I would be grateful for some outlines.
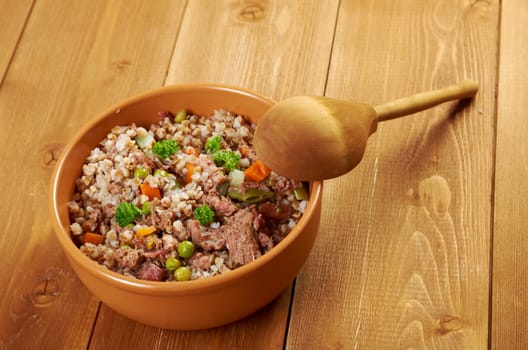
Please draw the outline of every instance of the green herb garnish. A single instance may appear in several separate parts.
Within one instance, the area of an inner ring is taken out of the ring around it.
[[[205,147],[206,151],[210,154],[213,154],[220,150],[221,146],[222,138],[219,134],[215,136],[210,138],[206,140]]]
[[[180,148],[177,142],[173,140],[162,140],[156,143],[155,143],[153,147],[152,148],[152,152],[157,155],[158,155],[159,158],[164,159],[172,155],[177,151],[180,149]]]
[[[139,208],[132,204],[127,202],[119,204],[116,210],[116,220],[118,224],[122,227],[124,227],[132,223],[132,221],[141,216],[142,212]]]
[[[196,208],[194,211],[194,215],[197,220],[203,225],[205,226],[213,222],[215,214],[214,211],[207,205],[205,204]]]
[[[234,170],[238,165],[240,160],[240,156],[236,153],[232,151],[228,151],[222,150],[217,152],[216,152],[214,156],[214,160],[217,165],[222,166],[227,169],[230,170]]]

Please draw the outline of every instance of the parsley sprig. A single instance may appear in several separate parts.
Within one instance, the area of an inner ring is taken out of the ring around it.
[[[133,204],[128,202],[124,202],[119,205],[116,209],[116,220],[118,224],[122,227],[124,227],[132,223],[135,219],[139,218],[143,214],[147,215],[150,213],[150,203],[146,201],[149,205],[143,205],[142,210]]]
[[[216,136],[211,137],[206,140],[205,147],[206,151],[210,154],[213,154],[220,150],[222,141],[222,137],[220,135],[216,135]]]
[[[205,204],[196,208],[194,211],[194,215],[197,220],[204,226],[205,226],[213,222],[215,215],[214,211],[207,205]]]
[[[222,166],[228,170],[232,170],[236,169],[238,165],[240,160],[240,156],[236,153],[232,151],[221,150],[221,151],[216,152],[214,156],[214,160],[217,165]]]
[[[155,143],[152,149],[152,152],[158,156],[159,158],[164,159],[169,157],[175,153],[180,149],[179,145],[176,141],[172,140],[162,140],[160,141]]]

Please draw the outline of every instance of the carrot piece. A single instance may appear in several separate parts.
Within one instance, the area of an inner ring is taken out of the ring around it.
[[[186,170],[185,178],[185,182],[187,183],[191,183],[192,181],[192,176],[196,167],[196,165],[192,163],[188,162],[190,163],[186,163],[185,167],[187,171]]]
[[[200,155],[200,152],[196,149],[192,147],[188,147],[185,151],[185,154],[189,155],[193,155],[197,157]]]
[[[150,186],[151,185],[146,182],[140,185],[140,190],[143,195],[145,195],[151,200],[155,198],[161,198],[161,194],[159,188],[154,187]]]
[[[95,233],[91,232],[87,232],[84,236],[84,243],[91,243],[97,245],[102,244],[104,240],[104,237],[100,234]]]
[[[136,229],[135,235],[138,236],[146,236],[156,231],[156,228],[153,226],[150,226],[146,227],[142,227],[137,230]]]
[[[261,182],[262,181],[270,175],[271,171],[271,169],[266,166],[261,160],[257,160],[244,171],[245,177],[249,179],[257,182]]]

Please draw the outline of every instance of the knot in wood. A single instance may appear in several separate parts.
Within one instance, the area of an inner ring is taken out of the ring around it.
[[[439,327],[438,332],[441,334],[446,334],[453,331],[457,331],[463,328],[463,326],[462,322],[458,317],[450,315],[442,315],[439,320]]]
[[[252,3],[248,4],[241,9],[239,13],[239,17],[244,20],[246,21],[253,22],[258,21],[264,18],[265,12],[265,7],[259,3],[254,2],[256,3]]]
[[[121,71],[131,66],[132,64],[133,63],[129,60],[127,59],[120,59],[122,60],[115,61],[110,64],[119,71]]]
[[[31,294],[31,300],[34,306],[39,307],[44,307],[48,306],[57,299],[60,294],[60,288],[57,280],[53,277],[48,276],[44,276],[44,279],[37,282],[34,287]]]
[[[62,150],[64,147],[64,145],[60,143],[49,143],[51,144],[46,144],[42,147],[41,156],[41,165],[45,167],[53,167],[56,163]]]

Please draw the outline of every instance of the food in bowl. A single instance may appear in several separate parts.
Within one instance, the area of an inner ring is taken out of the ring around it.
[[[126,317],[141,323],[157,327],[182,330],[201,329],[216,327],[238,320],[262,308],[286,290],[303,266],[314,244],[320,223],[323,182],[315,181],[309,183],[309,199],[302,216],[290,232],[273,248],[252,262],[211,278],[204,278],[186,282],[175,282],[165,283],[134,278],[112,271],[83,254],[76,244],[70,228],[72,223],[68,208],[76,189],[76,181],[81,175],[82,166],[92,150],[101,142],[116,125],[130,125],[134,123],[145,128],[159,121],[158,112],[164,110],[177,111],[187,109],[197,115],[212,115],[214,111],[223,108],[244,116],[253,123],[257,124],[262,116],[275,102],[267,97],[242,88],[216,84],[186,84],[158,88],[123,100],[108,108],[92,118],[77,131],[65,146],[58,160],[51,179],[49,195],[50,218],[58,242],[72,269],[83,284],[92,294],[109,308]]]
[[[156,281],[184,281],[206,278],[225,273],[251,262],[269,251],[287,236],[300,219],[307,205],[309,197],[307,184],[285,178],[266,167],[256,156],[251,143],[255,125],[241,116],[217,109],[211,116],[200,116],[182,111],[176,113],[160,112],[160,121],[147,128],[133,124],[116,126],[90,153],[82,167],[82,175],[76,180],[76,191],[68,206],[71,224],[70,229],[74,241],[85,255],[112,271],[138,279]]]

